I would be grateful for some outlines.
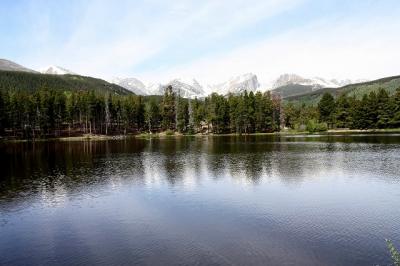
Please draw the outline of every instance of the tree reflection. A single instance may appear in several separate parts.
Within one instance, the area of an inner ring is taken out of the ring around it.
[[[300,185],[305,180],[323,176],[327,172],[340,174],[340,171],[356,172],[373,171],[374,165],[381,164],[380,169],[385,169],[384,178],[397,175],[396,167],[391,167],[391,160],[375,160],[385,153],[396,153],[396,150],[390,150],[392,146],[380,143],[393,143],[392,139],[384,141],[374,136],[367,136],[364,143],[357,137],[355,143],[349,142],[349,136],[339,137],[337,141],[333,141],[332,137],[321,137],[327,141],[321,141],[316,137],[248,136],[221,136],[215,137],[208,136],[204,137],[187,137],[144,140],[132,138],[132,139],[109,141],[47,142],[25,143],[0,143],[0,162],[2,171],[0,182],[0,202],[15,204],[35,195],[41,195],[45,198],[56,201],[64,197],[68,198],[88,190],[95,192],[106,186],[122,186],[127,182],[145,186],[152,182],[166,183],[173,187],[186,184],[197,185],[204,179],[213,180],[229,178],[256,185],[274,178],[287,185]]]

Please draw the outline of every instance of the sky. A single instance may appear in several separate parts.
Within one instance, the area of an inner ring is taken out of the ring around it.
[[[231,77],[246,73],[255,73],[261,83],[266,83],[284,73],[294,73],[308,77],[320,76],[325,78],[350,79],[371,79],[400,74],[400,0],[379,1],[359,0],[209,0],[163,0],[126,0],[56,0],[1,0],[0,5],[0,58],[4,58],[33,69],[38,69],[51,65],[61,66],[80,74],[108,79],[112,77],[136,77],[145,82],[166,82],[174,78],[195,78],[203,83],[212,84],[223,82]]]

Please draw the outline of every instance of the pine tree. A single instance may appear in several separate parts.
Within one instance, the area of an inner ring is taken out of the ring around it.
[[[177,120],[177,130],[182,133],[185,132],[187,132],[189,121],[189,116],[188,103],[186,99],[181,98],[180,97],[178,101]]]
[[[350,113],[350,105],[348,100],[345,94],[341,94],[343,95],[340,95],[336,102],[335,115],[334,123],[336,124],[336,127],[341,128],[345,128],[350,127],[351,120]]]
[[[145,104],[145,119],[149,133],[153,132],[154,130],[158,130],[158,129],[160,126],[160,111],[157,103],[153,100],[150,101]]]
[[[176,126],[175,123],[176,117],[175,107],[176,109],[175,102],[175,94],[172,89],[172,86],[168,86],[165,91],[162,103],[162,125],[164,130],[175,130]]]
[[[324,93],[319,103],[318,104],[318,109],[320,117],[320,121],[323,122],[327,122],[328,124],[332,124],[333,122],[333,117],[335,109],[335,101],[333,96],[329,93]]]
[[[390,99],[392,108],[391,110],[392,112],[392,116],[391,119],[389,123],[390,127],[397,128],[395,127],[400,127],[400,89],[399,87],[396,91],[395,95]]]
[[[389,103],[389,96],[386,90],[382,89],[381,88],[378,92],[377,97],[377,119],[376,126],[379,128],[384,128],[388,127],[389,123],[390,123],[392,111],[392,107]]]

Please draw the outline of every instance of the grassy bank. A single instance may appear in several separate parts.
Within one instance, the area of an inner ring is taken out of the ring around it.
[[[126,138],[130,135],[103,135],[89,134],[85,134],[80,136],[64,137],[57,137],[45,138],[25,139],[14,139],[2,138],[0,139],[1,141],[18,143],[19,142],[32,142],[53,141],[98,141],[105,140],[122,139]]]
[[[184,134],[176,132],[172,132],[148,133],[142,133],[134,136],[137,138],[158,138],[179,137],[183,137],[188,136],[193,137],[216,136],[268,136],[277,135],[281,136],[290,135],[322,135],[327,134],[325,135],[344,134],[361,134],[366,133],[364,134],[381,133],[400,133],[400,127],[395,129],[367,129],[363,130],[353,129],[331,129],[326,131],[318,132],[314,132],[291,130],[286,130],[278,132],[262,133],[249,133],[245,134],[245,133],[240,134],[236,133],[214,134],[215,133],[205,134],[200,133],[196,134]]]
[[[201,133],[193,134],[185,134],[171,131],[167,131],[156,133],[142,133],[134,135],[107,135],[85,134],[81,136],[65,137],[40,138],[34,139],[13,139],[1,138],[0,141],[11,142],[29,142],[52,141],[94,141],[115,140],[124,139],[132,137],[144,139],[157,138],[173,138],[188,137],[225,136],[271,136],[312,135],[317,135],[356,134],[372,134],[376,133],[387,134],[400,133],[400,128],[393,129],[366,129],[362,130],[356,129],[332,129],[321,132],[313,132],[292,130],[284,130],[279,132],[259,133],[244,133],[240,134],[236,133],[229,133],[219,134],[209,133],[205,134]]]

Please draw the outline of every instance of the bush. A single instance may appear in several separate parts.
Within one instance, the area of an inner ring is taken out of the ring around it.
[[[320,132],[327,131],[328,127],[326,123],[318,123],[316,120],[312,119],[308,121],[306,126],[306,130],[311,133],[318,132]]]
[[[165,131],[165,134],[168,136],[174,135],[176,133],[172,130],[169,129]]]

